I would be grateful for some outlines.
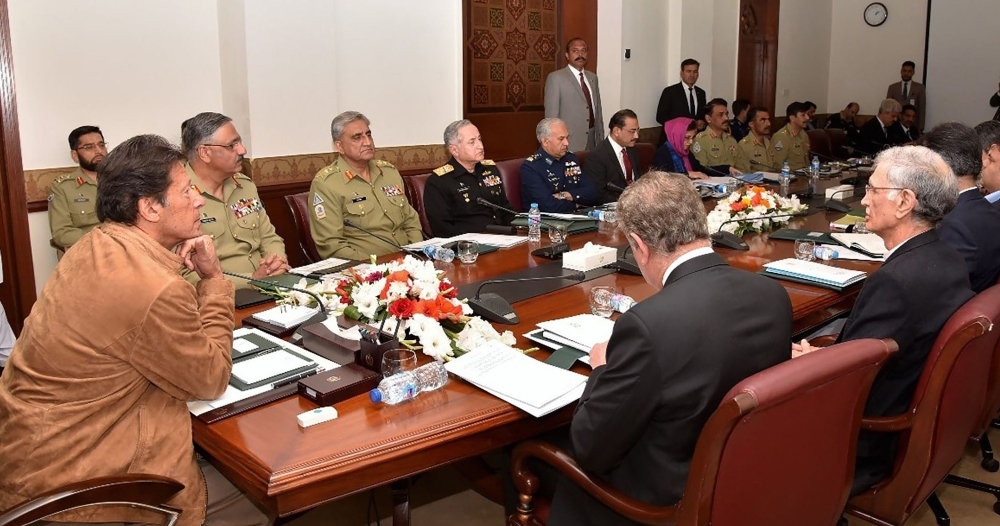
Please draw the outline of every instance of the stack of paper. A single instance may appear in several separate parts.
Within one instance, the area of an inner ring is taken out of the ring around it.
[[[615,324],[612,320],[589,314],[581,314],[576,316],[539,323],[539,329],[526,333],[525,337],[540,344],[555,349],[565,346],[587,353],[597,344],[609,341]],[[581,362],[589,364],[589,354],[578,358]]]
[[[785,259],[765,264],[764,267],[769,273],[796,278],[822,284],[844,287],[865,279],[866,272],[851,270],[793,258]]]
[[[448,242],[462,240],[475,241],[481,245],[495,246],[501,248],[508,248],[528,241],[526,236],[509,235],[476,233],[468,233],[457,236],[448,239]]]
[[[872,233],[859,234],[851,233],[832,233],[831,237],[839,243],[846,247],[859,251],[869,256],[879,258],[885,256],[888,252],[881,237]]]
[[[280,305],[273,308],[253,314],[254,318],[285,329],[297,326],[301,324],[318,312],[318,307],[313,308],[302,306]]]
[[[288,272],[292,274],[303,276],[307,276],[311,274],[325,274],[327,270],[334,269],[345,265],[352,262],[351,260],[347,260],[336,258],[330,258],[314,263],[290,269]]]
[[[495,341],[491,341],[466,354],[445,364],[447,370],[489,393],[523,410],[536,417],[540,417],[579,400],[587,381],[586,376],[552,366],[525,355],[519,351]]]

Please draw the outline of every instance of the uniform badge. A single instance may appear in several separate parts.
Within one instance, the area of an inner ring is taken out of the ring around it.
[[[197,194],[202,194],[202,192],[198,186],[194,184],[192,184],[191,187]]]
[[[467,193],[463,194],[463,196],[466,203],[470,202],[469,194]]]
[[[352,180],[355,176],[351,171],[346,171],[345,174],[345,176],[347,180],[348,181]]]
[[[314,193],[313,205],[318,205],[323,203],[324,201],[320,194],[316,193],[315,195]]]
[[[350,201],[353,203],[357,203],[362,202],[366,200],[366,196],[356,196]]]
[[[85,182],[82,176],[76,178],[76,183],[79,185],[77,186],[82,186]]]
[[[48,203],[49,202],[53,201],[54,197],[54,195],[50,193],[47,198]]]
[[[232,179],[237,187],[238,188],[242,188],[242,184],[237,178],[236,174],[235,173],[232,177]]]
[[[231,205],[229,206],[238,220],[260,210],[264,207],[258,198],[245,198],[239,200]]]
[[[733,145],[729,147],[729,149],[730,153],[735,154],[737,149],[737,145]]]
[[[692,151],[695,153],[700,153],[701,151],[701,147],[700,143],[696,142],[695,142],[693,146]]]
[[[450,172],[454,170],[453,166],[449,164],[446,164],[432,171],[437,175],[441,176],[445,175]]]
[[[487,187],[491,187],[501,185],[502,181],[500,177],[495,175],[490,175],[484,178],[484,183]]]
[[[202,217],[200,221],[203,224],[209,223],[213,223],[217,221],[218,220],[214,217]]]
[[[78,203],[89,202],[89,198],[83,197],[78,197],[74,199],[74,202]]]
[[[380,187],[387,197],[393,197],[403,195],[403,191],[396,185],[389,185]]]
[[[326,215],[324,206],[321,204],[317,204],[314,208],[315,214],[318,220],[319,219],[324,219]]]
[[[774,150],[779,152],[782,151],[783,147],[782,143],[779,139],[773,146]]]

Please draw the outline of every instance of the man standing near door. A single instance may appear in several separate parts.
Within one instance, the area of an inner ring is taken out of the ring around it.
[[[916,107],[918,119],[917,130],[923,131],[924,125],[924,116],[926,115],[925,92],[924,85],[912,80],[915,69],[915,63],[911,61],[907,61],[902,64],[900,73],[901,81],[888,86],[886,98],[896,99],[901,106],[912,105]]]
[[[568,67],[550,73],[546,80],[544,95],[544,109],[546,118],[560,118],[569,129],[569,151],[593,150],[604,137],[603,120],[597,74],[584,70],[587,63],[588,49],[586,42],[581,38],[573,38],[566,45],[565,57]]]
[[[700,63],[691,57],[682,62],[680,74],[681,82],[664,88],[661,94],[657,108],[656,119],[658,123],[662,125],[666,122],[677,117],[689,117],[695,119],[705,106],[707,100],[705,90],[695,85],[698,81]]]

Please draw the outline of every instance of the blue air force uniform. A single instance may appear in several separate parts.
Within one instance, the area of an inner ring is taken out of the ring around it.
[[[542,212],[572,213],[579,207],[593,206],[597,201],[597,191],[590,179],[584,176],[579,160],[573,153],[568,153],[557,160],[540,147],[537,152],[526,158],[520,170],[522,203],[523,210],[529,210],[531,203],[537,203]],[[569,192],[573,197],[572,201],[553,197],[560,192]]]

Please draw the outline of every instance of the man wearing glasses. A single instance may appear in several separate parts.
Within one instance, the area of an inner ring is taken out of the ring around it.
[[[197,192],[205,197],[206,204],[201,210],[201,232],[212,237],[223,270],[259,278],[285,273],[289,269],[283,241],[276,233],[260,200],[256,186],[250,178],[240,173],[243,159],[247,152],[241,137],[228,117],[214,112],[203,112],[182,123],[182,148],[188,159],[187,171]],[[187,271],[184,275],[191,283],[196,283],[199,277],[193,272]],[[240,280],[238,287],[247,285]]]
[[[51,184],[48,199],[48,214],[52,239],[60,259],[67,249],[91,229],[99,223],[95,210],[97,195],[97,167],[107,154],[107,150],[101,130],[96,126],[88,126],[77,127],[69,134],[70,155],[79,166],[77,170],[59,177]]]

